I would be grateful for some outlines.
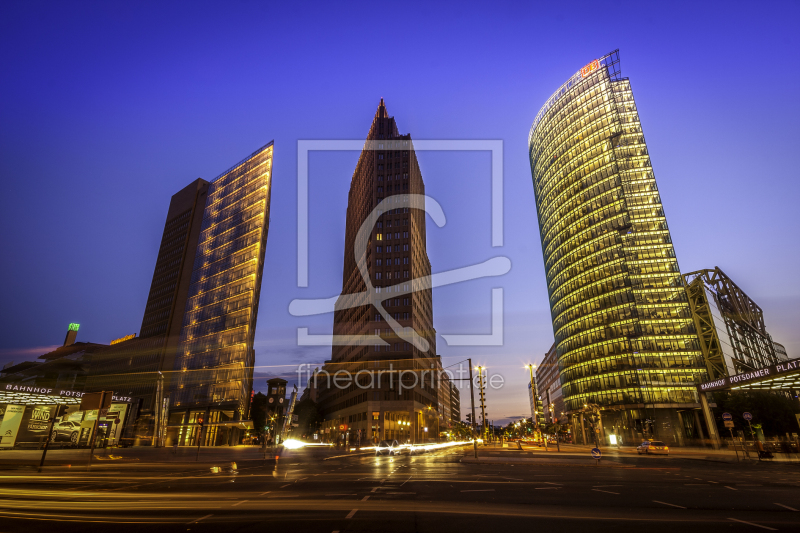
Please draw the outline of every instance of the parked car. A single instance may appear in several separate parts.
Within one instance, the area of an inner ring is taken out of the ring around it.
[[[387,441],[385,440],[380,442],[376,448],[376,455],[390,455],[388,456],[396,455],[400,453],[400,446],[397,440]]]
[[[77,446],[81,427],[79,423],[72,421],[63,421],[54,425],[52,435],[51,437],[53,441],[64,440],[69,440],[71,444],[76,445]]]
[[[644,453],[645,454],[662,454],[669,455],[669,447],[661,441],[644,441],[637,447],[637,451],[640,455]]]

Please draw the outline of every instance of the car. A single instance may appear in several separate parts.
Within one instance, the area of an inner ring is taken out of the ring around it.
[[[388,441],[384,440],[379,443],[376,447],[376,455],[387,455],[391,456],[396,455],[400,453],[400,446],[397,440]]]
[[[63,421],[54,425],[52,435],[51,437],[53,441],[64,440],[69,440],[72,445],[77,445],[81,427],[79,423],[72,421]]]
[[[643,441],[637,448],[638,454],[662,454],[669,455],[669,448],[664,442],[660,441]]]

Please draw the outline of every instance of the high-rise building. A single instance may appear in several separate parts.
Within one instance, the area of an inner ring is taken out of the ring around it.
[[[773,341],[766,329],[763,310],[718,267],[683,274],[686,287],[710,381],[770,366],[788,358],[784,349],[779,353],[783,346]]]
[[[680,411],[699,408],[696,385],[708,378],[701,352],[629,80],[621,76],[619,54],[617,50],[586,65],[559,87],[537,114],[529,134],[529,152],[558,362],[566,410],[572,415],[595,406],[601,411],[603,438],[613,431],[632,440],[645,435],[680,444],[694,417],[681,415]]]
[[[423,210],[412,207],[408,195],[425,195],[425,188],[410,135],[400,135],[394,118],[389,116],[382,98],[351,181],[347,207],[342,292],[336,304],[333,332],[336,338],[351,340],[333,345],[331,359],[322,372],[331,375],[340,370],[354,373],[360,370],[373,371],[375,386],[365,387],[355,383],[343,388],[337,387],[334,381],[319,377],[318,392],[325,418],[326,438],[340,438],[340,428],[346,425],[351,439],[360,437],[367,440],[393,439],[418,441],[424,437],[424,428],[430,426],[431,408],[437,405],[438,378],[429,379],[441,367],[435,348],[431,287],[423,281],[432,273],[426,247],[425,214]],[[408,371],[408,380],[413,372],[419,377],[412,388],[399,387],[397,371]],[[359,240],[359,230],[374,211],[377,216],[367,238]],[[375,294],[380,294],[380,309],[371,303]],[[422,379],[422,370],[426,370],[427,379]]]
[[[201,443],[207,445],[235,443],[239,430],[244,428],[241,422],[248,416],[255,356],[253,347],[267,238],[271,189],[273,146],[270,142],[212,181],[208,186],[182,321],[182,327],[173,369],[176,373],[170,385],[169,426],[181,426],[174,436],[180,443],[195,442],[198,437],[197,417],[202,415],[207,429],[200,435]]]
[[[541,407],[544,419],[543,422],[554,422],[557,420],[561,422],[565,422],[564,418],[565,408],[556,351],[555,344],[553,344],[545,355],[545,357],[536,369],[535,382],[537,387],[537,391],[541,402]]]
[[[252,387],[254,356],[253,344],[268,228],[273,146],[270,142],[211,182],[197,179],[172,197],[169,207],[139,336],[113,344],[92,354],[87,364],[86,391],[111,390],[133,398],[132,421],[125,428],[125,438],[135,444],[198,444],[199,418],[203,418],[205,428],[200,437],[201,445],[236,444],[240,430],[245,429]]]

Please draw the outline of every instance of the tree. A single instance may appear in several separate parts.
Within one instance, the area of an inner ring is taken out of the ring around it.
[[[254,425],[254,432],[260,436],[263,439],[266,432],[267,419],[267,396],[260,392],[254,395],[250,415]]]
[[[713,393],[717,407],[714,411],[721,434],[725,434],[721,416],[724,411],[732,415],[736,427],[748,431],[748,424],[743,418],[743,412],[750,412],[753,417],[753,424],[761,424],[764,435],[771,436],[785,435],[787,433],[797,432],[797,425],[795,413],[800,412],[800,402],[793,398],[789,398],[779,392],[753,390],[751,391],[721,391]]]

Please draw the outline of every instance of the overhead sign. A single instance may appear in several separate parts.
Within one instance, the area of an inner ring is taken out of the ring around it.
[[[703,383],[698,386],[700,391],[711,391],[729,388],[739,385],[744,385],[753,382],[761,381],[782,374],[800,370],[800,359],[795,359],[778,364],[753,371],[724,377],[716,380]]]
[[[744,412],[743,415],[744,420],[750,421],[753,419],[752,414],[748,412]]]
[[[125,341],[133,339],[136,337],[136,333],[134,333],[111,341],[110,344],[111,345],[117,344]]]
[[[3,393],[19,393],[18,399],[6,399],[5,401],[16,401],[22,403],[26,402],[27,397],[31,396],[35,399],[27,405],[37,403],[45,403],[46,399],[38,398],[34,395],[39,395],[55,397],[82,398],[86,393],[79,391],[50,388],[11,383],[7,383],[0,391]],[[130,403],[132,397],[114,396],[110,392],[112,401]],[[10,395],[14,398],[17,395]],[[9,395],[3,395],[7,398]]]
[[[596,59],[587,65],[581,68],[581,76],[586,77],[592,73],[600,68],[599,60]]]

